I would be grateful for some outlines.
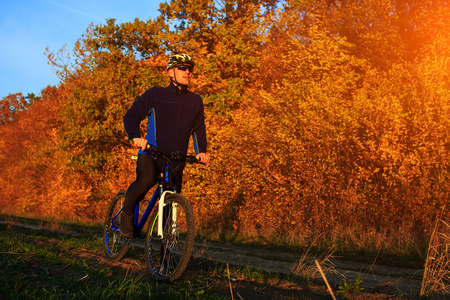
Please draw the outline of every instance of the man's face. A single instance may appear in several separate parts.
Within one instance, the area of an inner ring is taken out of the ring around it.
[[[192,75],[193,67],[189,64],[180,64],[182,65],[178,65],[173,68],[169,69],[169,76],[172,77],[177,85],[188,85],[191,79]]]

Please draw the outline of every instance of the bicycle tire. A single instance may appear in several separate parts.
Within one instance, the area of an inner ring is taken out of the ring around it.
[[[122,209],[125,199],[126,191],[121,191],[116,194],[111,202],[107,212],[104,225],[103,236],[103,245],[104,251],[106,258],[112,261],[117,261],[123,258],[127,251],[130,245],[126,238],[121,235],[118,226]]]
[[[179,278],[184,271],[190,259],[193,250],[195,233],[195,221],[192,208],[188,200],[183,196],[179,194],[169,194],[164,198],[167,205],[163,214],[165,216],[163,222],[163,233],[164,237],[162,240],[158,235],[158,223],[159,213],[157,204],[151,216],[146,236],[145,249],[145,257],[147,266],[151,274],[159,281],[170,282]],[[173,223],[173,212],[176,205],[176,210],[177,220]]]

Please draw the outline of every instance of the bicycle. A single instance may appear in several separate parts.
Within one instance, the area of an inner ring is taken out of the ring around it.
[[[202,164],[195,156],[176,153],[169,154],[154,146],[148,145],[146,151],[156,157],[162,157],[166,162],[163,174],[158,179],[158,184],[150,200],[143,200],[135,208],[134,221],[134,237],[145,238],[145,249],[144,253],[147,267],[158,281],[172,281],[180,277],[187,265],[193,250],[195,231],[195,221],[193,211],[189,201],[184,196],[177,194],[171,180],[172,166],[172,161],[184,161],[191,164],[198,163]],[[103,246],[106,257],[110,260],[117,261],[123,258],[131,243],[131,238],[127,239],[120,234],[119,225],[125,199],[126,191],[121,191],[114,196],[109,206],[104,223]],[[146,234],[141,234],[150,215],[150,217]],[[154,209],[157,203],[157,209]]]

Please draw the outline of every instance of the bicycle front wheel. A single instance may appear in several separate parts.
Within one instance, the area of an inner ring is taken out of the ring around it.
[[[163,216],[159,216],[158,205],[156,205],[149,222],[146,240],[145,256],[147,265],[150,271],[157,280],[162,281],[172,281],[180,277],[184,271],[188,263],[192,253],[194,243],[195,231],[195,222],[192,208],[188,200],[183,196],[179,194],[168,194],[165,198],[166,205],[164,208]],[[162,217],[162,238],[158,231],[158,219]]]
[[[105,219],[103,237],[103,246],[105,254],[108,259],[113,261],[117,261],[123,258],[127,251],[130,245],[126,238],[121,235],[119,230],[120,220],[120,215],[122,211],[125,200],[126,191],[122,191],[115,195],[115,196],[111,202]]]

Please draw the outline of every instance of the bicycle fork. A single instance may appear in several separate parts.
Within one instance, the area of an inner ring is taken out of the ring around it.
[[[171,232],[172,234],[176,233],[177,229],[176,227],[177,217],[177,208],[178,204],[176,203],[166,203],[165,198],[168,193],[169,193],[173,194],[175,192],[168,191],[164,191],[160,198],[158,210],[158,235],[162,238],[160,239],[164,238],[163,224],[164,216],[164,208],[169,205],[171,205],[172,221],[171,227]]]

